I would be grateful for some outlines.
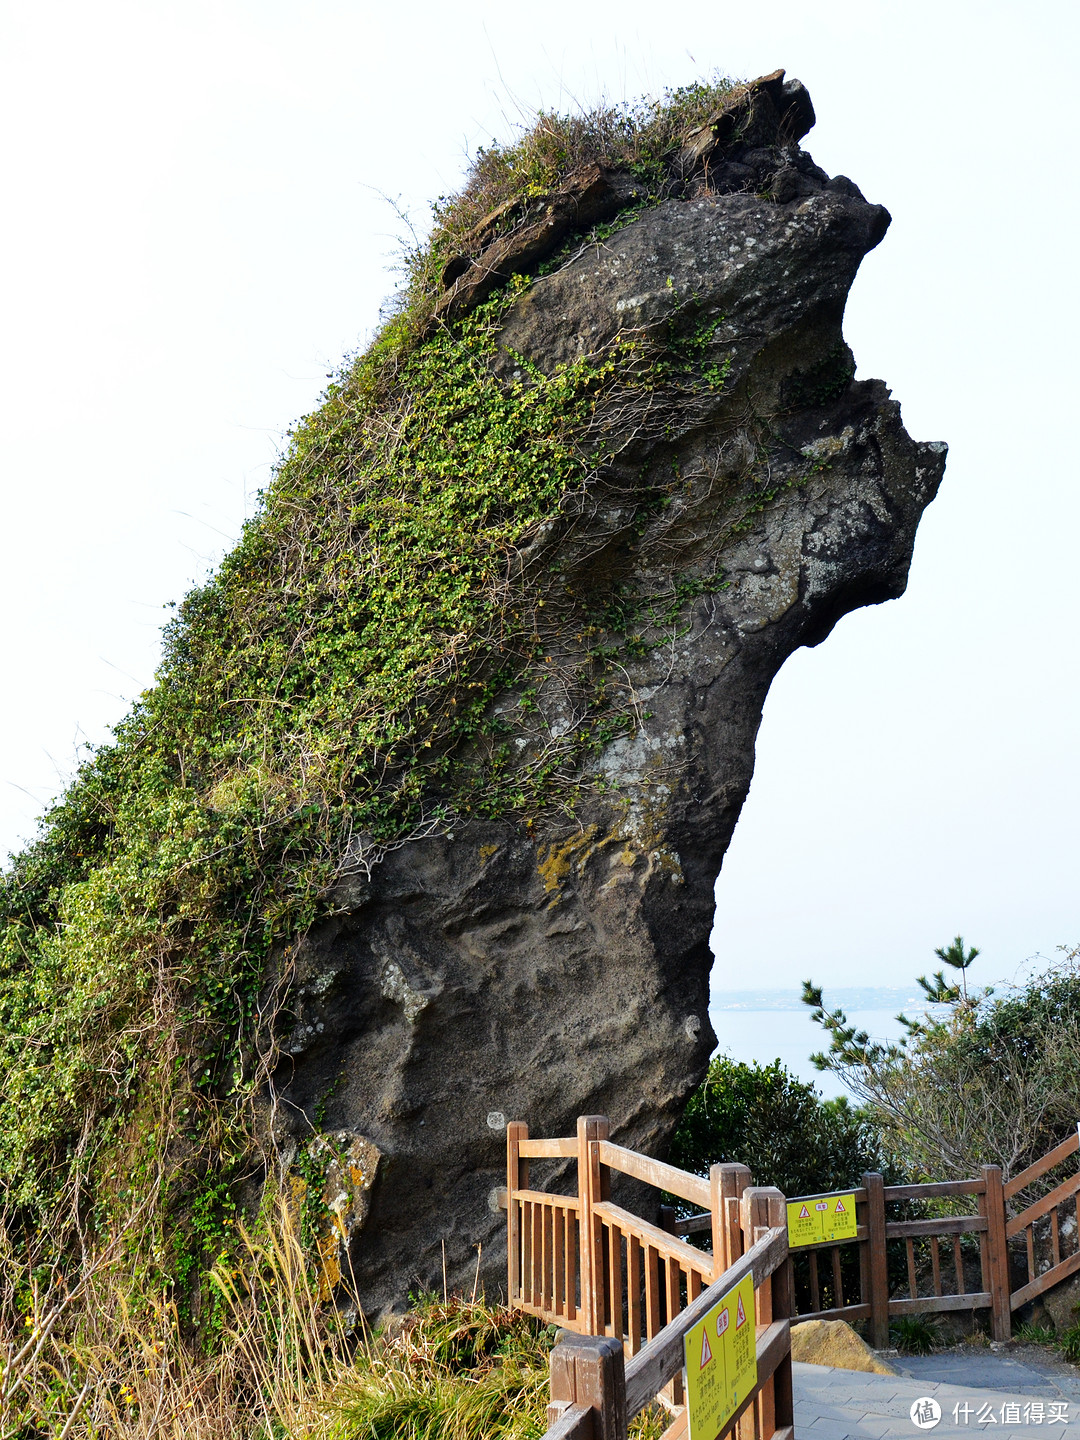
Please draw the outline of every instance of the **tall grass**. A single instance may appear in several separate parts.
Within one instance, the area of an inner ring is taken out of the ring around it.
[[[530,1440],[546,1430],[549,1354],[556,1328],[480,1297],[418,1296],[409,1312],[372,1335],[354,1313],[320,1301],[320,1285],[302,1246],[295,1209],[283,1200],[259,1233],[240,1226],[234,1260],[211,1271],[220,1305],[212,1347],[199,1348],[167,1296],[155,1303],[142,1298],[111,1255],[98,1256],[70,1285],[63,1275],[29,1272],[17,1265],[9,1247],[0,1257],[0,1440],[260,1440]],[[656,1440],[666,1423],[661,1412],[646,1413],[631,1428],[635,1440]]]

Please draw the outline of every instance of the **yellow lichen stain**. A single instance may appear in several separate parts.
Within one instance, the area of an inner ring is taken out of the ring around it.
[[[352,1237],[364,1224],[370,1205],[370,1194],[381,1158],[378,1148],[364,1137],[346,1132],[336,1132],[330,1136],[318,1136],[308,1152],[316,1158],[329,1155],[329,1162],[318,1197],[323,1212],[318,1221],[319,1232],[315,1241],[320,1302],[328,1301],[343,1278],[345,1257]],[[295,1170],[289,1174],[288,1203],[292,1220],[298,1231],[302,1228],[305,1203],[309,1201],[309,1182]]]
[[[318,1250],[320,1263],[319,1286],[319,1299],[323,1304],[330,1299],[335,1287],[341,1282],[342,1274],[339,1256],[345,1236],[344,1228],[338,1219],[336,1225],[318,1241]]]
[[[499,847],[495,844],[490,845],[484,845],[479,848],[479,860],[484,863],[496,853]]]
[[[596,847],[593,842],[599,828],[594,822],[561,843],[554,843],[541,852],[538,862],[538,871],[549,894],[558,890],[573,868],[576,860],[579,875]]]

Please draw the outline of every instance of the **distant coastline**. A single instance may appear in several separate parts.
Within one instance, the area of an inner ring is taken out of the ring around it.
[[[861,1011],[900,1010],[926,1006],[926,996],[916,987],[833,987],[825,986],[824,997],[827,1007]],[[710,999],[710,1011],[804,1011],[798,987],[789,988],[713,992]]]

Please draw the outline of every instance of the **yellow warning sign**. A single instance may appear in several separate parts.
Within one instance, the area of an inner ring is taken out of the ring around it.
[[[847,1193],[787,1202],[788,1245],[795,1247],[856,1238],[857,1228],[854,1193]]]
[[[757,1382],[756,1335],[755,1331],[753,1277],[747,1276],[723,1296],[687,1334],[684,1343],[687,1383],[687,1405],[691,1440],[714,1440],[732,1415],[752,1392]]]

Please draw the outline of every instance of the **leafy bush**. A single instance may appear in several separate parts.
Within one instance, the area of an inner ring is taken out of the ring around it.
[[[1075,1131],[1080,1099],[1080,948],[1064,950],[1062,960],[1018,985],[966,994],[943,983],[923,987],[946,1008],[944,1014],[915,1021],[900,1015],[908,1034],[896,1043],[877,1043],[849,1024],[842,1010],[826,1010],[820,988],[807,981],[803,997],[830,1038],[829,1050],[813,1057],[819,1068],[837,1072],[883,1128],[889,1148],[909,1170],[933,1178],[965,1178],[986,1162],[1000,1164],[1008,1179]],[[962,941],[957,936],[952,964],[963,955]]]
[[[816,1088],[792,1075],[778,1059],[769,1065],[745,1064],[720,1054],[712,1060],[705,1080],[691,1096],[675,1136],[669,1158],[680,1167],[702,1175],[719,1160],[748,1164],[757,1185],[776,1185],[788,1196],[840,1189],[856,1184],[862,1172],[881,1169],[884,1162],[877,1128],[865,1112],[852,1108],[845,1099],[823,1100]]]

